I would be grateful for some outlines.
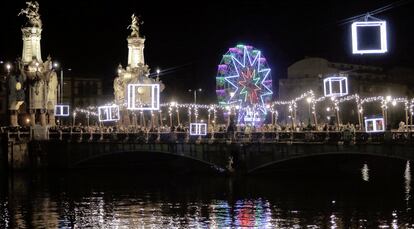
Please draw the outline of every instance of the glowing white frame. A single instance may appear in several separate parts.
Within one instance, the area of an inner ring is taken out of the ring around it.
[[[102,106],[98,107],[98,117],[100,122],[117,121],[120,119],[120,115],[119,106],[117,105],[113,105],[109,106]],[[106,112],[107,116],[106,116],[107,118],[106,119],[102,119],[101,116],[102,112]],[[116,116],[118,117],[112,117],[112,109],[116,109]]]
[[[55,116],[60,117],[66,117],[70,115],[70,106],[68,105],[63,105],[57,104],[59,105],[55,105],[54,110],[54,112]],[[67,113],[64,113],[64,108],[67,108]],[[58,114],[58,109],[60,109],[60,111]]]
[[[367,118],[369,119],[365,119],[365,131],[369,133],[374,132],[384,132],[385,130],[385,125],[384,118]],[[382,121],[382,129],[377,129],[377,122],[378,120]],[[372,122],[373,124],[373,130],[368,130],[368,122]]]
[[[348,82],[347,77],[343,76],[336,76],[334,77],[330,77],[326,78],[323,80],[324,88],[324,94],[326,97],[330,97],[343,96],[348,95]],[[339,82],[340,90],[340,92],[339,93],[335,92],[332,92],[332,83],[334,82]],[[345,85],[345,91],[341,90],[343,89],[343,82]],[[329,88],[327,88],[327,81],[329,84]]]
[[[388,51],[387,46],[386,21],[363,21],[359,22],[353,22],[351,27],[352,35],[352,48],[353,54],[370,54],[381,53],[385,53]],[[357,27],[377,27],[379,26],[380,28],[381,48],[382,49],[376,49],[366,50],[358,49],[358,36]]]
[[[207,124],[205,123],[190,123],[190,135],[193,136],[206,136],[207,134]],[[203,130],[205,131],[202,131]]]
[[[127,109],[132,110],[159,110],[160,100],[160,91],[159,84],[128,84],[127,97]],[[147,107],[138,106],[135,102],[135,97],[136,91],[138,87],[151,87],[151,106]]]
[[[261,122],[261,121],[260,117],[258,113],[260,112],[258,108],[257,110],[253,108],[254,109],[247,109],[247,110],[244,117],[243,116],[243,121],[246,123],[252,123]],[[249,117],[246,117],[247,116]]]

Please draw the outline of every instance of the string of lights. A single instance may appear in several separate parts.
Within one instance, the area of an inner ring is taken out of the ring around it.
[[[298,102],[306,98],[311,105],[312,113],[316,113],[316,105],[328,99],[332,101],[336,110],[339,110],[340,104],[351,101],[355,101],[359,112],[362,113],[364,104],[369,103],[379,102],[382,109],[388,109],[388,104],[396,105],[399,103],[403,103],[406,109],[413,113],[414,105],[414,98],[410,99],[403,97],[392,98],[391,96],[377,96],[362,98],[357,94],[354,94],[343,97],[329,97],[323,96],[316,98],[313,91],[311,90],[303,93],[298,97],[291,100],[287,100],[273,101],[262,107],[264,109],[268,112],[277,112],[276,108],[279,106],[287,106],[289,112],[296,112],[298,106]],[[179,109],[187,109],[189,117],[193,114],[198,118],[200,109],[205,110],[210,114],[213,113],[213,120],[216,120],[217,116],[217,111],[222,110],[220,111],[226,112],[234,110],[248,109],[237,105],[203,104],[185,103],[171,102],[169,103],[161,103],[158,112],[162,112],[163,107],[167,109],[170,116],[172,116],[174,112],[179,113]],[[98,106],[89,106],[84,108],[75,108],[72,114],[82,113],[94,116],[99,116]],[[108,103],[103,106],[112,106],[114,103]],[[122,105],[126,108],[126,103]]]

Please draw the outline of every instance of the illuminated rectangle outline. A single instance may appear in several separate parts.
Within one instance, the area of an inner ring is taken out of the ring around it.
[[[388,51],[387,46],[386,21],[364,21],[360,22],[353,22],[351,27],[352,33],[352,48],[353,54],[370,54],[381,53],[385,53]],[[358,36],[357,27],[373,27],[375,26],[379,26],[380,28],[381,48],[381,49],[362,50],[358,49]]]
[[[113,105],[109,106],[102,106],[98,107],[98,117],[100,122],[114,121],[118,121],[120,118],[119,106],[117,105]],[[101,119],[101,115],[103,111],[104,112],[106,111],[108,115],[106,119]],[[112,109],[116,109],[117,117],[117,118],[112,117]]]
[[[57,104],[59,105],[55,105],[54,112],[55,116],[60,117],[66,117],[70,115],[69,109],[70,109],[69,105],[63,105]],[[67,108],[67,113],[63,113],[63,109],[66,108]],[[57,112],[58,108],[60,108],[60,112],[59,113]]]
[[[207,135],[207,124],[205,123],[190,123],[190,135],[193,136],[203,136]],[[202,134],[202,130],[204,130],[203,132]],[[203,125],[204,129],[202,127]]]
[[[130,110],[159,110],[159,106],[160,94],[159,84],[128,84],[127,95],[127,109]],[[149,107],[137,107],[135,103],[135,97],[136,87],[151,87],[151,106]]]
[[[341,76],[336,76],[334,77],[330,77],[326,78],[323,80],[324,88],[324,95],[327,97],[329,97],[344,96],[348,94],[348,82],[347,77]],[[340,86],[340,92],[338,93],[333,93],[332,90],[332,82],[339,82]],[[345,91],[343,91],[343,81],[345,85],[345,88],[344,86]],[[328,90],[326,83],[328,82],[329,84],[329,88]],[[326,91],[329,90],[329,93]]]
[[[384,132],[385,130],[384,122],[384,118],[367,118],[369,119],[365,119],[365,128],[366,132],[370,132],[368,133],[375,132]],[[381,120],[383,124],[382,127],[382,129],[377,129],[377,126],[376,121],[379,121],[377,120]],[[373,130],[368,130],[368,122],[373,122]]]

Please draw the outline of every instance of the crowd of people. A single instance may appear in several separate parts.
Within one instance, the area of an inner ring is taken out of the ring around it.
[[[337,132],[348,131],[353,132],[360,131],[364,131],[363,127],[357,124],[355,125],[350,123],[337,125],[338,124],[331,125],[324,123],[315,125],[313,124],[306,124],[302,122],[295,125],[289,124],[263,124],[258,126],[252,125],[235,124],[232,120],[229,124],[212,124],[208,125],[208,133],[242,132],[248,134],[248,133],[265,132],[304,132],[308,131],[325,132]],[[148,132],[152,133],[159,132],[163,133],[170,132],[182,132],[184,133],[189,132],[189,127],[188,123],[184,123],[177,125],[170,126],[168,125],[150,125],[146,126],[136,125],[125,126],[119,125],[90,125],[88,126],[80,124],[74,125],[59,125],[48,127],[49,131],[54,132],[72,132],[95,133],[112,133],[116,132],[125,133],[129,133]],[[5,131],[15,132],[19,131],[21,132],[30,131],[30,126],[18,126],[16,127],[1,127],[0,132],[4,133]],[[403,132],[408,130],[404,122],[401,121],[396,131]],[[392,130],[389,126],[386,130]]]

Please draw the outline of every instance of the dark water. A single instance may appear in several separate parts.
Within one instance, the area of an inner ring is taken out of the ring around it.
[[[68,173],[49,173],[15,174],[8,179],[3,172],[1,180],[0,211],[0,228],[179,228],[414,228],[414,217],[411,185],[411,172],[407,163],[405,172],[385,175],[376,175],[368,166],[361,166],[361,170],[352,175],[342,176],[332,176],[302,175],[275,177],[207,177],[192,175],[150,176],[146,174],[137,174],[131,171],[121,173],[80,171]]]

